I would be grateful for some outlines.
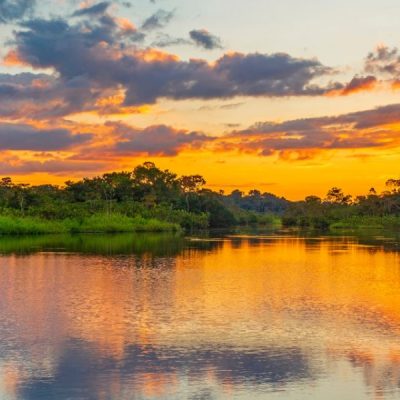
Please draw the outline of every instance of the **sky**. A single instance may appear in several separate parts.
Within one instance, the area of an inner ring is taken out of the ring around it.
[[[111,0],[107,1],[75,0],[0,0],[0,176],[11,176],[17,182],[62,184],[66,181],[113,171],[128,171],[144,161],[154,161],[160,168],[172,170],[180,175],[202,174],[211,189],[225,191],[259,189],[292,199],[300,199],[310,194],[324,196],[330,187],[337,186],[354,195],[365,193],[372,187],[383,191],[385,181],[400,176],[400,54],[399,1],[348,0],[344,1],[298,0],[204,0],[200,2],[177,0]]]

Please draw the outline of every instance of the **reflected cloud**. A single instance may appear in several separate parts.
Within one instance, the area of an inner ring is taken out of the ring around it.
[[[196,382],[212,378],[217,380],[221,385],[240,386],[245,384],[278,386],[282,388],[290,382],[313,379],[305,355],[297,348],[286,348],[267,349],[251,353],[220,349],[202,349],[195,351],[183,352],[178,348],[159,348],[151,346],[129,345],[122,360],[101,354],[91,343],[76,339],[72,339],[65,343],[51,379],[39,376],[19,383],[17,390],[18,396],[25,399],[71,399],[71,387],[74,391],[80,398],[90,399],[107,398],[124,399],[124,382],[129,382],[130,392],[134,393],[134,397],[146,395],[153,399],[159,396],[175,395],[181,390],[188,378],[191,383],[189,393],[197,387]],[[104,381],[104,376],[113,376],[112,381]]]

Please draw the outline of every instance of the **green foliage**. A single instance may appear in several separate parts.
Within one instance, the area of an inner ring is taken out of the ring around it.
[[[199,198],[199,203],[201,210],[209,215],[209,223],[211,228],[219,228],[232,226],[238,223],[234,215],[224,204],[222,200],[222,196],[212,192],[203,189]]]
[[[331,225],[331,229],[371,229],[394,228],[400,228],[400,216],[391,215],[381,216],[366,216],[354,215],[346,219],[335,223]]]
[[[80,221],[75,219],[55,220],[46,220],[35,217],[24,216],[20,217],[5,215],[0,216],[0,234],[24,235],[29,234],[62,233],[107,233],[130,232],[178,232],[181,230],[180,225],[155,219],[147,219],[139,216],[132,218],[118,214],[94,214]]]
[[[33,217],[18,217],[7,215],[0,215],[0,234],[24,235],[29,234],[59,233],[65,233],[69,231],[69,227],[67,222],[65,223],[58,221],[48,221]]]
[[[286,210],[290,203],[289,201],[284,198],[280,198],[270,193],[262,193],[257,190],[250,190],[247,196],[242,192],[238,190],[233,190],[230,195],[225,196],[224,200],[227,205],[234,206],[242,210],[243,210],[260,214],[268,214],[281,215]]]
[[[239,225],[259,225],[263,226],[264,225],[277,226],[281,224],[281,220],[280,216],[269,213],[262,213],[241,209],[238,207],[229,207]]]
[[[381,228],[385,227],[396,227],[400,226],[400,180],[391,179],[387,181],[387,185],[391,190],[378,195],[372,187],[367,195],[363,196],[359,196],[353,200],[350,195],[345,195],[341,189],[335,187],[328,191],[327,197],[323,200],[315,196],[309,196],[303,201],[291,203],[285,212],[282,218],[282,223],[286,226],[294,226],[324,229],[330,228],[335,229]]]
[[[155,208],[147,213],[148,216],[180,225],[180,226],[186,230],[190,230],[207,229],[209,226],[209,215],[206,213],[192,213],[185,210],[179,209],[175,210],[162,205]]]
[[[180,229],[179,225],[155,219],[147,219],[140,216],[132,218],[119,214],[96,214],[87,218],[76,228],[79,233],[105,233],[128,232],[152,232],[175,231],[181,230]]]
[[[167,170],[160,170],[150,161],[138,166],[131,172],[114,172],[91,178],[85,178],[76,182],[67,181],[64,187],[49,185],[31,186],[23,184],[14,184],[10,178],[3,178],[0,182],[0,215],[14,216],[11,220],[6,218],[3,223],[2,233],[8,233],[79,232],[114,232],[137,231],[159,231],[184,229],[189,230],[228,226],[236,223],[234,216],[224,204],[222,196],[211,191],[202,189],[206,182],[200,175],[185,176],[178,178],[177,175]]]
[[[89,233],[97,233],[102,232],[107,233],[126,232],[133,231],[133,221],[131,218],[117,214],[95,214],[83,220],[81,224],[76,228],[76,232]]]
[[[190,230],[214,228],[225,228],[237,225],[275,225],[296,226],[322,229],[352,226],[397,226],[400,215],[400,179],[391,179],[386,182],[387,190],[379,195],[372,187],[368,194],[354,199],[337,187],[330,188],[325,199],[314,196],[308,196],[302,201],[292,202],[269,193],[252,190],[247,194],[235,189],[229,196],[203,188],[206,182],[201,175],[190,175],[179,177],[170,171],[157,168],[154,163],[147,162],[138,166],[131,172],[114,172],[73,182],[69,181],[62,187],[51,185],[31,186],[27,184],[15,184],[11,178],[6,177],[0,180],[0,234],[11,233],[16,234],[64,232],[116,232]]]

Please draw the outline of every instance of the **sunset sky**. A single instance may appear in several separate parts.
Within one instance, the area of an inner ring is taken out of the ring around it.
[[[0,176],[12,176],[16,182],[63,184],[66,180],[101,174],[108,171],[131,170],[138,164],[147,160],[179,174],[202,174],[212,189],[230,191],[236,188],[245,191],[256,188],[297,200],[309,194],[324,195],[331,186],[338,186],[352,194],[366,193],[371,186],[383,191],[385,180],[400,177],[400,55],[399,0],[337,0],[333,2],[317,0],[246,0],[201,0],[126,0],[98,2],[87,0],[0,0]]]

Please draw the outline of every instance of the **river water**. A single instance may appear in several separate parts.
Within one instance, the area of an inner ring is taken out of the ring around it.
[[[0,399],[66,400],[185,399],[350,399],[399,399],[400,392],[400,240],[389,233],[359,236],[305,236],[283,232],[262,234],[241,234],[183,238],[169,235],[62,236],[10,238],[0,238]]]

